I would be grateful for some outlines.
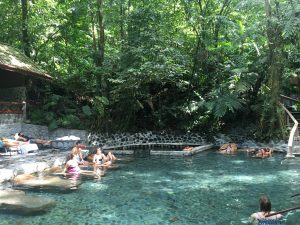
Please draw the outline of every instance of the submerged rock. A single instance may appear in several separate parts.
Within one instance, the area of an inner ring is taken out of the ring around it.
[[[42,213],[46,212],[50,209],[56,205],[55,201],[49,198],[40,197],[36,196],[29,196],[24,193],[26,192],[16,190],[8,189],[6,190],[0,190],[0,210],[6,212],[11,212],[19,214],[24,214],[29,215],[38,213]]]
[[[61,190],[68,190],[73,189],[78,186],[79,183],[76,181],[65,179],[63,179],[57,176],[47,176],[37,177],[33,175],[29,174],[25,174],[23,175],[19,175],[15,177],[13,187],[19,189],[47,189],[52,190],[50,189]]]

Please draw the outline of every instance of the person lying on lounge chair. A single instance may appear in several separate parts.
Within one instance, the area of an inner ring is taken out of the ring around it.
[[[52,142],[48,140],[38,139],[32,138],[25,135],[21,132],[20,132],[16,134],[15,137],[16,140],[19,141],[27,142],[37,144],[47,145],[51,143]]]
[[[25,143],[17,141],[16,141],[9,139],[5,138],[1,138],[1,142],[2,142],[4,147],[8,148],[15,147],[20,147],[20,145],[25,144]]]

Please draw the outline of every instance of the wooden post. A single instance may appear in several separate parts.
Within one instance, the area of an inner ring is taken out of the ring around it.
[[[22,104],[22,108],[23,122],[27,121],[26,120],[26,101],[23,101]]]

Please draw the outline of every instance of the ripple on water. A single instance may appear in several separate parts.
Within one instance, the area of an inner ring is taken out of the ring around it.
[[[298,202],[296,198],[290,199],[289,195],[300,192],[300,167],[293,164],[282,163],[283,155],[275,155],[272,159],[262,160],[250,158],[243,154],[228,157],[210,152],[206,152],[190,158],[155,158],[155,157],[131,160],[119,170],[108,170],[106,176],[98,180],[84,180],[77,191],[68,193],[54,193],[42,191],[38,194],[56,199],[57,203],[56,207],[46,214],[32,217],[26,217],[4,214],[0,214],[0,224],[15,224],[18,219],[25,225],[30,224],[34,225],[41,224],[45,225],[62,224],[124,224],[133,225],[180,224],[236,225],[247,224],[249,215],[254,211],[258,211],[258,199],[261,194],[268,194],[272,201],[273,208],[276,210],[289,207]],[[288,213],[285,218],[285,225],[297,224],[300,211]]]

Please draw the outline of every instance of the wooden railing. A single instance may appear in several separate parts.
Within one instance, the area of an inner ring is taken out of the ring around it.
[[[290,133],[288,143],[288,149],[286,157],[291,158],[295,157],[293,153],[294,145],[294,138],[298,136],[299,136],[298,126],[298,122],[292,114],[285,106],[290,107],[294,105],[296,103],[300,103],[298,100],[282,95],[281,96],[281,103],[280,104],[288,115],[287,120],[287,125],[290,126],[291,126],[290,121],[291,119],[293,121],[293,125],[291,130]]]

